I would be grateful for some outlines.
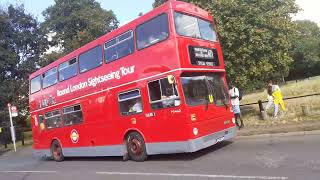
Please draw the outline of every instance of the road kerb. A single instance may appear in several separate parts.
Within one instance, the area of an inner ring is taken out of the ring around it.
[[[320,130],[315,130],[311,131],[304,131],[290,132],[284,133],[264,134],[259,134],[244,136],[243,135],[235,137],[235,139],[252,138],[259,138],[274,137],[278,137],[295,136],[312,135],[320,135]]]
[[[288,179],[288,177],[284,177],[266,176],[247,176],[227,175],[223,175],[203,174],[186,174],[166,173],[152,173],[134,172],[96,172],[96,174],[103,175],[116,175],[135,176],[141,176],[168,177],[182,177],[199,178],[216,179],[214,178],[233,179],[252,179],[271,180],[284,180]]]

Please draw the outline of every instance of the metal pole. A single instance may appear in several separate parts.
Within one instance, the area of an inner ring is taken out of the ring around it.
[[[15,136],[15,132],[12,119],[11,110],[11,106],[8,106],[10,119],[11,128],[10,126],[12,140],[13,142],[14,147],[14,151],[16,152],[16,148],[15,139],[16,141]]]

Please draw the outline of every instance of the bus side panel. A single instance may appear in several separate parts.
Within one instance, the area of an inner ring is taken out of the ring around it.
[[[180,99],[181,104],[179,106],[157,109],[152,109],[149,99],[149,95],[147,82],[146,82],[144,94],[143,94],[146,100],[144,103],[145,114],[152,114],[152,117],[144,117],[147,121],[148,125],[148,129],[146,129],[147,135],[147,143],[163,142],[167,142],[182,141],[190,138],[188,133],[185,133],[190,130],[187,129],[186,118],[185,107],[183,103],[182,95],[182,91],[179,83],[177,80],[177,88]],[[171,75],[175,75],[175,78],[178,79],[179,72],[174,74],[170,73]],[[162,78],[167,76],[167,74],[154,79],[155,80]]]

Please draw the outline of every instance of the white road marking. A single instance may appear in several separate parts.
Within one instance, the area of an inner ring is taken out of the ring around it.
[[[0,171],[0,173],[57,173],[57,171]]]
[[[272,180],[284,180],[289,178],[287,177],[282,177],[264,176],[245,176],[227,175],[218,175],[200,174],[180,174],[162,173],[148,173],[130,172],[96,172],[96,174],[105,175],[128,175],[147,176],[160,176],[179,177],[196,177],[215,178],[236,179],[253,179]]]

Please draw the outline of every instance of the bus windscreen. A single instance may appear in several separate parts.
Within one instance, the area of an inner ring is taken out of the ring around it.
[[[222,106],[229,103],[229,98],[227,89],[222,76],[219,74],[207,73],[203,73],[205,74],[186,74],[182,76],[181,75],[181,80],[185,97],[186,99],[186,103],[191,106],[194,106],[209,103],[213,103],[217,106]],[[209,102],[209,95],[212,95],[213,99],[211,100],[214,102]]]

